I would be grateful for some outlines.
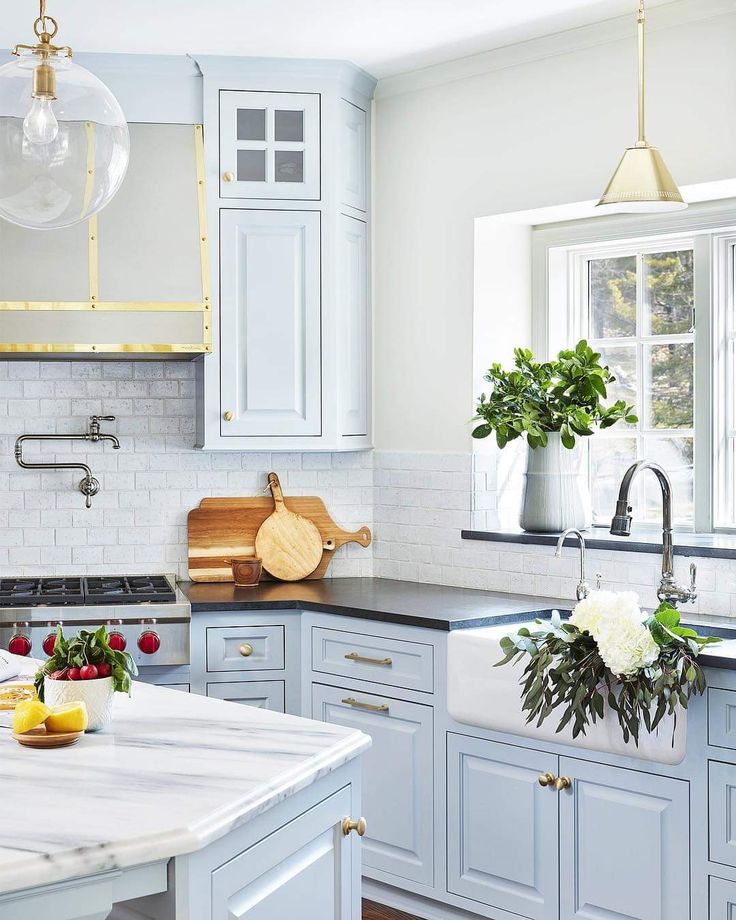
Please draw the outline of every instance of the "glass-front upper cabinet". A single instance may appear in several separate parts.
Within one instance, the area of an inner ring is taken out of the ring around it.
[[[220,91],[220,194],[222,198],[312,200],[320,200],[320,94],[249,91]]]

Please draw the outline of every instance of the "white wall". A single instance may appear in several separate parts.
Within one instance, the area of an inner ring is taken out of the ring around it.
[[[470,448],[468,421],[474,401],[473,362],[474,218],[598,198],[626,145],[635,139],[635,26],[631,17],[518,46],[379,84],[375,121],[375,426],[377,447],[390,450],[463,451]],[[736,8],[719,0],[688,0],[652,10],[648,63],[650,140],[661,148],[676,179],[683,185],[730,178],[736,173]],[[494,309],[501,328],[507,321],[502,302]]]

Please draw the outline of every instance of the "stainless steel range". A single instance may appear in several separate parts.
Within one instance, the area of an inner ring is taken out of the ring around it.
[[[34,577],[0,578],[0,646],[14,654],[42,658],[52,654],[57,625],[61,624],[66,634],[73,634],[81,628],[93,629],[103,624],[107,626],[112,647],[129,652],[139,666],[188,666],[190,659],[190,604],[176,584],[174,575],[122,575],[97,577]]]

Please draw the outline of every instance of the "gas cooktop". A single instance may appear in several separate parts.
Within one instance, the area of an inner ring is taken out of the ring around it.
[[[178,601],[175,586],[166,575],[126,575],[76,578],[72,577],[25,577],[0,579],[0,607],[19,607],[105,605],[171,603]]]

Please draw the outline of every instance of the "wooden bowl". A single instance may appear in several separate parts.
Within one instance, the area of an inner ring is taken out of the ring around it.
[[[254,587],[258,585],[262,572],[262,562],[260,558],[256,557],[237,557],[225,561],[230,563],[233,575],[233,580],[236,587]]]

